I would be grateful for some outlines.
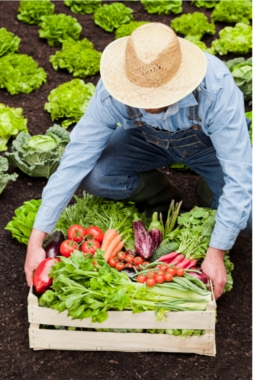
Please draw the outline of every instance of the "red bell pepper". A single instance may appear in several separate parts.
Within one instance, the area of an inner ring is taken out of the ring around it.
[[[35,288],[36,292],[41,294],[45,292],[52,284],[53,280],[52,277],[49,277],[50,268],[57,263],[55,261],[61,262],[60,261],[60,259],[56,257],[57,258],[47,258],[41,261],[34,273],[33,280],[33,284]]]

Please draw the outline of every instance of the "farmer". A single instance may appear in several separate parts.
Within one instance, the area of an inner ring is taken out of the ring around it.
[[[213,280],[215,297],[221,296],[226,282],[226,272],[223,259],[226,251],[231,249],[240,231],[251,232],[251,147],[245,115],[243,94],[236,85],[228,69],[218,58],[204,53],[192,43],[176,36],[171,28],[161,23],[150,23],[137,28],[129,37],[118,39],[108,45],[103,53],[100,66],[101,78],[97,85],[96,91],[85,114],[77,124],[71,133],[71,140],[66,149],[57,171],[52,175],[43,191],[42,204],[37,215],[29,242],[25,265],[25,270],[28,286],[32,283],[33,271],[46,256],[42,244],[47,234],[51,233],[62,211],[68,204],[79,184],[87,192],[94,195],[115,200],[129,200],[139,203],[145,204],[147,215],[151,215],[154,210],[167,211],[171,200],[179,201],[181,197],[179,190],[162,175],[158,168],[169,166],[174,163],[183,163],[200,175],[197,185],[197,194],[200,206],[212,207],[217,210],[216,222],[202,268],[205,273]]]

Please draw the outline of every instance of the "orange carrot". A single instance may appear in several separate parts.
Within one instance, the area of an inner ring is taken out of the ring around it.
[[[107,262],[108,262],[111,256],[111,255],[117,247],[119,244],[121,240],[121,235],[118,234],[110,243],[107,248],[104,252],[105,252],[104,257]]]
[[[105,231],[102,243],[100,249],[104,251],[106,251],[106,250],[113,239],[117,236],[118,236],[118,232],[114,229],[109,229]]]
[[[121,240],[115,249],[111,254],[109,259],[110,259],[115,256],[117,255],[117,253],[121,251],[124,245],[124,242],[122,241]]]

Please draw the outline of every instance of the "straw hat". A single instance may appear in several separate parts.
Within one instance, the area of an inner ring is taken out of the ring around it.
[[[200,83],[205,75],[207,67],[207,62],[204,53],[194,44],[182,38],[177,37],[173,30],[165,24],[159,23],[150,23],[136,28],[129,37],[125,37],[115,40],[106,47],[102,55],[100,66],[101,77],[105,87],[110,94],[116,99],[124,104],[138,108],[152,109],[164,107],[172,104],[178,101],[193,91]]]

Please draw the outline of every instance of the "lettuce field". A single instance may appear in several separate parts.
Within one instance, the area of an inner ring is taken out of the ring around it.
[[[252,50],[251,1],[138,1],[29,1],[0,1],[0,235],[0,275],[2,286],[0,301],[1,319],[0,341],[2,350],[0,355],[1,379],[69,380],[150,379],[190,380],[194,378],[199,380],[220,379],[243,380],[251,378],[252,264],[252,241],[249,235],[240,234],[229,256],[234,265],[233,276],[233,289],[222,296],[217,303],[216,343],[217,357],[204,357],[193,354],[135,353],[91,351],[34,351],[29,348],[28,333],[27,300],[28,290],[23,269],[27,242],[37,208],[40,202],[42,190],[51,174],[55,171],[69,138],[69,133],[86,110],[100,77],[99,72],[100,56],[107,44],[118,38],[128,35],[138,26],[147,22],[161,22],[171,26],[179,36],[189,39],[205,51],[214,54],[226,63],[244,95],[246,113],[251,118],[252,86]],[[198,175],[187,168],[174,166],[160,168],[182,191],[184,208],[191,209],[196,203],[194,188]],[[83,189],[77,188],[76,195],[81,197]],[[6,228],[15,219],[14,228]],[[23,212],[26,204],[30,204],[30,209]]]

